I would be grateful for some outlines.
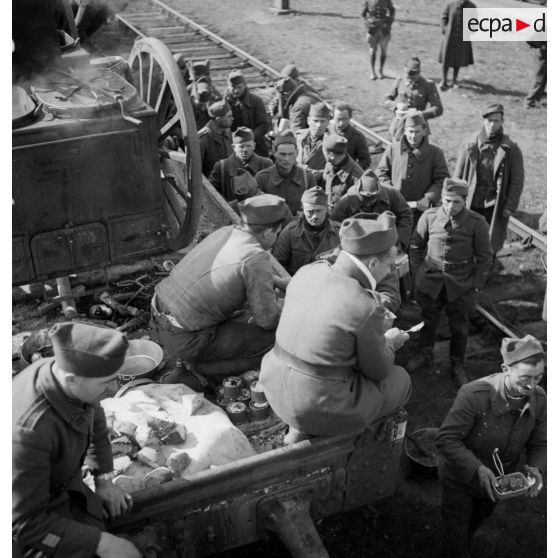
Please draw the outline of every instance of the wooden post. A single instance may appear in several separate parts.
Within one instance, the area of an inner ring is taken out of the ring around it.
[[[290,0],[274,0],[274,4],[271,10],[276,15],[284,15],[292,13],[293,10],[290,9]]]
[[[70,281],[68,276],[64,276],[56,279],[56,280],[60,298],[65,297],[62,301],[62,308],[65,318],[70,320],[75,318],[79,315],[75,307],[75,301],[71,298],[72,292]]]

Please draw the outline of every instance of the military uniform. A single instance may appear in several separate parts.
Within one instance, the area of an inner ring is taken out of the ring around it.
[[[273,274],[269,255],[251,233],[236,226],[226,226],[210,234],[176,265],[169,276],[156,285],[153,309],[153,315],[159,337],[167,354],[195,364],[200,374],[223,375],[239,372],[258,365],[262,355],[273,343],[275,328],[279,319],[280,307],[273,289]],[[247,304],[251,315],[241,315]],[[249,200],[262,200],[261,196]]]
[[[376,200],[373,206],[367,210],[363,209],[363,198],[358,192],[357,187],[353,186],[336,204],[331,214],[332,219],[339,222],[351,217],[358,213],[364,212],[381,214],[385,211],[390,211],[395,215],[398,240],[404,247],[408,247],[413,226],[413,214],[406,201],[400,193],[393,188],[379,186]]]
[[[282,316],[278,327],[275,346],[262,360],[260,379],[269,403],[279,417],[293,427],[305,433],[319,435],[356,434],[376,419],[388,414],[406,402],[410,394],[410,378],[404,369],[394,365],[394,351],[390,341],[384,337],[386,311],[366,276],[343,250],[334,265],[321,261],[302,267],[292,279],[288,287]]]
[[[13,401],[12,410],[12,538],[22,551],[33,549],[45,556],[73,557],[94,555],[103,527],[103,507],[101,501],[82,481],[82,466],[85,460],[94,474],[110,473],[113,469],[112,454],[104,412],[99,404],[89,405],[71,399],[63,392],[52,371],[53,358],[36,361],[16,376],[12,384]]]
[[[295,132],[297,143],[297,163],[300,165],[304,165],[310,169],[318,171],[322,171],[324,169],[326,162],[322,147],[324,136],[314,139],[310,136],[310,130],[308,128],[298,130]]]
[[[371,162],[371,156],[368,147],[367,141],[364,135],[350,124],[342,131],[339,130],[332,124],[329,129],[330,133],[334,133],[344,137],[347,141],[347,154],[364,170],[369,169]]]
[[[301,198],[304,191],[316,185],[315,179],[310,172],[300,167],[295,164],[290,174],[286,178],[279,173],[276,164],[259,172],[255,178],[259,188],[264,192],[282,197],[286,202],[293,215],[302,209],[301,202]]]
[[[388,34],[395,15],[395,9],[391,0],[365,0],[362,7],[361,16],[367,20],[368,26],[375,26],[382,25],[387,26]]]
[[[231,131],[227,129],[220,133],[214,129],[211,120],[208,124],[198,131],[200,149],[200,153],[202,164],[202,174],[208,178],[215,165],[219,161],[228,157],[232,154],[232,138]]]
[[[399,103],[404,103],[408,109],[415,109],[421,112],[423,117],[426,121],[427,135],[431,132],[428,124],[428,120],[440,116],[443,112],[443,108],[439,94],[436,85],[432,80],[428,80],[421,76],[415,81],[409,81],[406,77],[402,76],[397,79],[393,88],[385,97],[384,104],[388,110],[394,112]],[[404,130],[404,119],[399,119],[395,115],[390,124],[389,129],[393,139],[397,140],[402,137]]]
[[[265,157],[262,157],[254,153],[249,160],[245,162],[240,159],[234,153],[227,158],[220,160],[215,164],[211,173],[209,176],[209,180],[219,193],[229,202],[237,199],[232,187],[232,179],[237,173],[238,169],[243,169],[250,173],[253,177],[260,171],[273,165],[273,161]]]
[[[468,315],[475,305],[475,291],[482,289],[486,281],[489,270],[492,264],[492,255],[488,235],[488,226],[481,216],[465,208],[451,219],[442,207],[426,210],[420,218],[412,237],[409,252],[411,270],[414,278],[416,299],[421,309],[425,324],[420,334],[420,343],[424,350],[431,350],[434,344],[437,325],[442,308],[445,306],[451,332],[450,355],[452,361],[463,363],[465,356],[468,332]]]
[[[349,156],[346,156],[344,160],[338,165],[333,165],[329,160],[325,165],[319,185],[321,185],[328,195],[329,203],[331,209],[337,202],[355,183],[364,172],[362,168]]]
[[[301,83],[283,100],[282,98],[279,109],[279,117],[288,119],[290,123],[290,129],[294,132],[308,127],[307,119],[312,105],[320,101],[319,95],[305,84]]]
[[[521,456],[526,449],[526,464],[539,468],[543,475],[546,469],[547,421],[546,393],[538,386],[524,402],[520,401],[521,409],[511,404],[507,397],[503,373],[498,373],[471,382],[460,389],[452,407],[439,430],[436,439],[436,444],[439,451],[439,477],[443,484],[442,505],[443,533],[445,541],[455,557],[470,558],[469,547],[471,538],[483,519],[490,515],[495,505],[487,496],[485,489],[480,486],[477,471],[482,464],[498,475],[491,454],[497,447],[506,473],[520,470]]]
[[[332,250],[339,245],[339,224],[327,219],[319,230],[308,225],[304,215],[300,215],[283,229],[272,249],[272,253],[292,276],[302,267],[314,261],[319,254]]]

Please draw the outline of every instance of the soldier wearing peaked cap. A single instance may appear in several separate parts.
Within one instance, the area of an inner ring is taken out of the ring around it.
[[[269,153],[269,148],[265,136],[271,127],[271,123],[266,111],[264,103],[260,97],[250,91],[241,70],[233,70],[228,77],[228,87],[225,93],[225,98],[231,107],[233,118],[233,122],[231,128],[233,132],[240,127],[245,127],[249,128],[253,131],[256,145],[256,154],[267,157]]]
[[[528,335],[523,338],[506,338],[502,340],[501,353],[503,358],[502,371],[471,382],[461,388],[436,437],[436,444],[440,455],[438,475],[442,483],[442,534],[449,556],[470,558],[471,540],[482,521],[490,516],[495,506],[494,486],[498,472],[492,457],[496,447],[505,473],[524,472],[530,482],[528,497],[536,497],[541,491],[546,468],[547,446],[547,405],[545,391],[539,385],[545,372],[545,354],[541,343],[532,336]]]
[[[114,330],[77,322],[56,324],[49,333],[55,356],[34,362],[14,377],[12,388],[12,526],[13,556],[86,556],[140,558],[140,552],[130,541],[108,534],[103,521],[104,510],[112,519],[128,512],[132,506],[131,497],[110,481],[114,477],[112,453],[105,416],[99,402],[104,398],[113,396],[118,388],[117,378],[128,357],[128,341],[125,335]],[[95,494],[82,482],[82,467],[85,461],[94,475]]]
[[[202,165],[202,173],[208,178],[215,165],[219,160],[227,158],[232,152],[232,144],[231,127],[233,120],[232,112],[229,104],[225,101],[219,101],[212,104],[208,110],[210,121],[202,128],[198,132]]]
[[[467,138],[460,147],[454,173],[455,177],[467,181],[469,188],[467,207],[483,216],[490,225],[490,239],[494,255],[501,249],[506,238],[509,218],[518,206],[524,185],[524,168],[521,148],[503,131],[504,107],[498,103],[490,103],[481,110],[483,122],[480,132],[476,132]]]
[[[411,389],[409,375],[401,368],[394,365],[394,353],[409,338],[407,334],[395,328],[388,329],[391,314],[383,306],[376,291],[376,284],[392,271],[395,264],[397,235],[394,216],[385,212],[375,220],[353,218],[345,221],[340,228],[341,251],[334,265],[324,261],[318,261],[301,268],[292,279],[287,290],[284,308],[279,324],[274,348],[263,358],[260,377],[267,399],[277,415],[291,426],[285,442],[290,443],[315,435],[356,434],[377,418],[389,414],[407,401]]]
[[[274,290],[275,281],[268,249],[272,247],[281,228],[285,207],[284,200],[274,195],[265,194],[248,199],[238,204],[243,224],[224,227],[210,234],[180,261],[167,277],[156,286],[152,306],[154,324],[168,358],[180,358],[193,370],[205,376],[219,378],[257,367],[263,354],[272,346],[280,312],[280,306]],[[194,383],[191,376],[185,374],[184,383]],[[243,312],[247,304],[250,313]]]
[[[208,178],[210,182],[227,201],[239,200],[238,194],[234,191],[233,182],[234,177],[237,176],[239,170],[243,170],[254,176],[261,170],[273,165],[272,160],[255,153],[255,144],[253,131],[245,127],[240,127],[235,130],[232,135],[232,146],[233,152],[230,156],[215,163],[212,171]]]
[[[492,262],[492,255],[488,235],[488,226],[482,217],[465,207],[468,188],[464,181],[446,178],[444,182],[441,207],[426,210],[420,218],[412,237],[409,251],[410,265],[414,280],[416,299],[420,307],[425,324],[420,334],[421,351],[406,365],[411,372],[432,365],[433,349],[438,321],[443,307],[448,316],[451,335],[450,346],[451,374],[459,387],[468,381],[464,368],[468,334],[468,316],[474,307],[478,291],[484,287]]]

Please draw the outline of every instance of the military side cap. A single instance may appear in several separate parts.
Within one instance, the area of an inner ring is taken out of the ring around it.
[[[128,340],[124,334],[113,329],[77,322],[63,322],[53,326],[49,332],[49,337],[52,342],[55,362],[60,369],[74,374],[81,377],[98,378],[110,376],[118,372],[124,362],[129,345]]]
[[[503,117],[504,113],[504,108],[502,104],[498,103],[489,103],[483,107],[482,116],[484,118],[488,116],[489,114],[498,113],[502,114]]]
[[[233,143],[242,143],[248,141],[254,141],[254,135],[251,129],[247,127],[243,126],[238,128],[233,132],[232,137]]]
[[[337,134],[326,134],[323,140],[322,144],[323,148],[338,154],[345,154],[347,151],[347,141],[344,137]]]
[[[405,121],[405,126],[418,126],[420,125],[425,126],[426,124],[425,120],[421,112],[415,109],[411,109],[406,116]]]
[[[360,184],[359,185],[358,190],[360,193],[371,194],[376,193],[379,188],[379,184],[377,175],[371,170],[369,169],[363,173],[363,174],[359,179]]]
[[[249,198],[238,205],[243,222],[247,224],[260,225],[270,225],[274,223],[278,223],[283,218],[285,202],[281,197],[270,194],[262,194],[262,195]]]
[[[396,243],[398,238],[396,226],[396,218],[393,213],[386,211],[381,214],[375,219],[350,218],[343,221],[339,232],[341,248],[353,255],[364,256],[378,254],[386,251]]]
[[[329,109],[325,103],[320,101],[310,106],[309,116],[313,117],[330,119],[331,117]]]
[[[296,88],[296,84],[294,80],[288,77],[281,77],[275,84],[275,89],[281,93],[288,93],[292,91]]]
[[[245,83],[245,79],[243,75],[241,70],[237,69],[232,71],[231,71],[228,76],[228,80],[231,85],[238,85],[244,83]]]
[[[420,60],[418,57],[411,57],[407,62],[405,66],[405,71],[406,69],[407,74],[415,74],[420,73],[421,69],[421,65]]]
[[[273,141],[273,146],[276,147],[282,144],[291,144],[296,146],[297,144],[296,138],[294,134],[291,130],[286,130],[277,134]]]
[[[255,195],[258,187],[255,179],[246,169],[237,169],[236,175],[232,179],[232,189],[236,197],[244,198]]]
[[[456,194],[466,198],[468,193],[468,183],[463,180],[452,178],[444,178],[443,184],[442,193],[449,194]]]
[[[301,203],[308,203],[321,206],[328,207],[328,198],[326,193],[320,186],[315,186],[311,188],[306,190],[305,190],[301,198]]]
[[[211,118],[220,117],[224,116],[231,111],[230,105],[226,101],[222,100],[214,103],[208,108],[208,113]]]
[[[297,68],[295,64],[294,63],[290,63],[283,67],[280,73],[281,77],[287,77],[296,80],[299,78],[299,73]]]
[[[536,338],[531,335],[527,335],[520,339],[507,337],[502,340],[501,351],[504,364],[511,365],[529,358],[536,355],[544,355],[544,349],[541,343]]]

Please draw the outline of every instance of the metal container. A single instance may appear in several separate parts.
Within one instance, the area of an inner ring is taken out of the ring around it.
[[[230,376],[232,377],[225,378],[222,383],[223,389],[223,395],[231,399],[237,399],[241,394],[243,383],[242,378],[234,376]]]
[[[412,470],[418,474],[429,477],[437,477],[438,459],[435,443],[435,437],[438,431],[438,428],[423,428],[415,431],[411,434],[412,438],[416,439],[429,455],[424,455],[416,445],[406,437],[404,443],[404,451],[410,462]]]
[[[129,340],[129,353],[119,374],[120,381],[126,382],[142,378],[150,378],[155,374],[163,359],[163,349],[156,343],[149,340],[139,339]]]
[[[258,403],[254,401],[250,401],[249,405],[252,418],[255,421],[259,421],[267,419],[270,415],[270,407],[268,402],[266,401],[262,403]]]
[[[249,419],[248,411],[247,407],[245,403],[235,401],[226,406],[226,411],[229,418],[233,424],[237,425],[246,423]]]
[[[494,496],[498,500],[504,500],[517,497],[525,494],[529,491],[530,485],[527,478],[520,471],[497,477],[497,484],[492,484]]]
[[[21,359],[26,363],[30,364],[39,358],[47,358],[53,356],[53,352],[52,343],[48,335],[49,328],[43,328],[30,334],[24,341],[21,347],[20,352]]]
[[[257,381],[255,381],[250,384],[250,389],[252,401],[259,404],[267,402],[265,394],[263,390],[263,386]]]

